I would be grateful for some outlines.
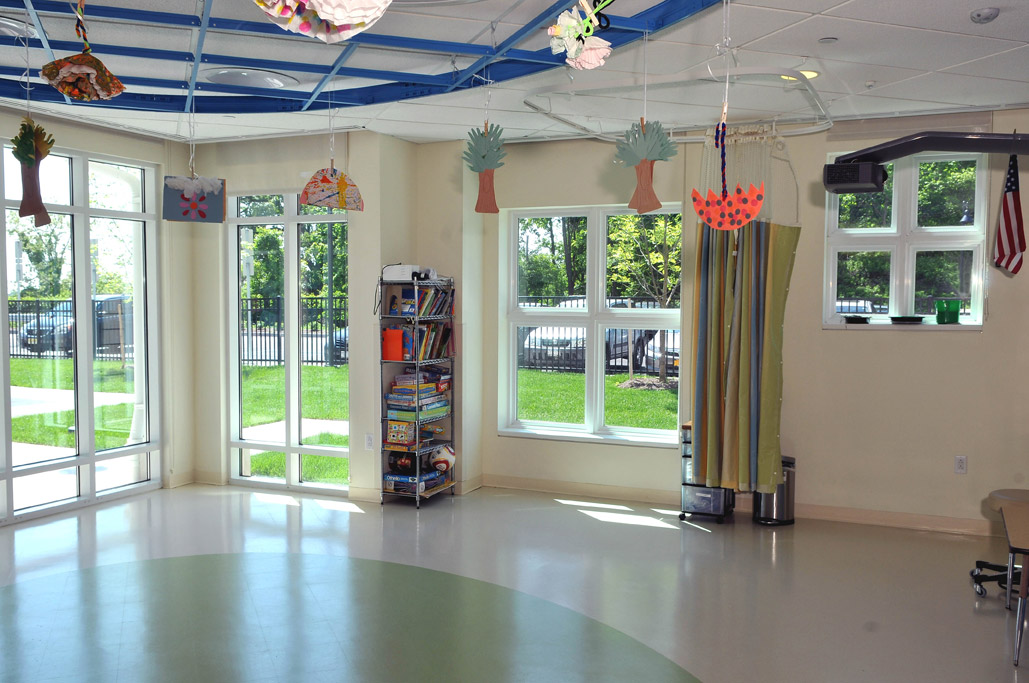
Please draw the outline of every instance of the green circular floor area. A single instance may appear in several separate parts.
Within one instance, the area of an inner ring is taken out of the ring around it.
[[[645,681],[649,683],[698,680],[673,662],[629,636],[567,608],[501,586],[437,571],[380,561],[316,555],[247,553],[181,557],[96,567],[0,587],[0,678],[6,682],[91,681],[114,682],[189,681],[226,683],[236,681],[367,682]]]

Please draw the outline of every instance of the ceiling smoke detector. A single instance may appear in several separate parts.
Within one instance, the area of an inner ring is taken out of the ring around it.
[[[284,74],[268,70],[231,67],[208,69],[202,72],[203,78],[209,82],[224,85],[274,89],[279,89],[300,84],[299,80]]]
[[[992,7],[974,10],[970,14],[971,21],[977,24],[985,24],[993,21],[999,14],[999,9]]]

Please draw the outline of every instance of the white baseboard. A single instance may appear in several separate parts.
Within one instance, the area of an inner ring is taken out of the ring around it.
[[[1000,523],[985,519],[969,519],[910,513],[873,510],[806,504],[796,504],[794,512],[794,518],[842,522],[979,536],[1005,536]],[[483,486],[527,490],[566,495],[586,496],[623,501],[636,501],[668,505],[678,509],[681,504],[681,495],[679,491],[658,491],[646,489],[491,475],[483,475]],[[753,510],[752,494],[739,492],[736,497],[735,513],[749,516]]]

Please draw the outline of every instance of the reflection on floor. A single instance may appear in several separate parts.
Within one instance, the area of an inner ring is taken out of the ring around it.
[[[42,665],[74,659],[74,677],[51,680],[105,680],[124,663],[119,680],[180,680],[207,658],[204,642],[215,639],[224,667],[216,680],[434,680],[429,666],[412,677],[409,659],[371,664],[376,658],[338,657],[367,643],[418,641],[410,650],[428,661],[458,647],[463,657],[497,646],[496,665],[476,675],[454,669],[452,681],[648,680],[646,662],[679,680],[726,681],[1016,681],[1016,670],[1011,666],[1013,618],[995,589],[982,600],[972,590],[967,572],[977,558],[1005,558],[1004,540],[802,520],[785,529],[759,528],[743,517],[724,525],[678,520],[675,511],[632,502],[586,500],[493,489],[431,500],[418,511],[407,500],[378,504],[223,487],[192,486],[148,494],[0,531],[0,679],[40,681],[66,670]],[[496,629],[474,627],[490,601],[513,623],[537,623],[578,676],[547,664],[551,655],[528,639],[497,637]],[[604,671],[591,666],[597,652],[619,647],[634,658],[635,677],[614,666]],[[202,625],[195,621],[197,605],[218,606]],[[531,674],[506,666],[528,657]],[[316,664],[334,656],[332,673]],[[32,609],[12,609],[18,596]],[[325,647],[325,638],[343,645],[340,650]],[[326,589],[326,601],[311,597]],[[185,650],[196,654],[183,664]],[[489,599],[468,592],[482,589]]]

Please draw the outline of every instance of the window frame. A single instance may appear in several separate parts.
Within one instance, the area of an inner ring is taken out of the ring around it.
[[[902,329],[906,331],[923,329],[981,329],[984,318],[985,300],[986,255],[989,169],[986,154],[947,152],[935,152],[914,155],[891,161],[894,165],[891,226],[879,228],[839,228],[839,195],[826,192],[825,236],[822,329]],[[972,271],[970,279],[970,315],[956,325],[937,325],[934,315],[925,315],[921,325],[893,326],[888,316],[914,315],[916,253],[924,251],[972,250]],[[973,221],[968,227],[954,226],[923,227],[918,225],[918,171],[920,163],[975,160],[976,176]],[[843,314],[836,311],[837,261],[839,252],[863,252],[886,251],[891,252],[889,309],[887,313],[872,313],[867,325],[848,325],[843,320]],[[829,163],[844,152],[826,155]]]
[[[229,428],[226,453],[229,463],[229,484],[276,490],[294,490],[346,496],[350,485],[329,485],[301,480],[302,456],[309,455],[349,459],[351,446],[300,445],[302,414],[300,375],[300,252],[299,229],[301,225],[320,223],[344,223],[348,224],[347,265],[347,279],[349,284],[349,213],[311,214],[300,213],[299,192],[278,191],[274,192],[237,192],[228,197],[226,214],[227,256],[226,299],[233,314],[226,317],[227,374],[226,385],[229,389]],[[284,398],[286,409],[285,436],[282,443],[242,438],[242,401],[241,397],[239,331],[238,327],[240,262],[239,228],[250,225],[283,225],[283,301],[284,321],[283,350],[285,373]],[[241,471],[242,450],[248,450],[284,454],[286,463],[284,480],[280,481],[244,476]],[[240,198],[267,194],[283,196],[283,214],[245,217],[238,216]]]
[[[96,409],[94,387],[94,372],[91,354],[74,353],[76,454],[64,458],[12,466],[11,350],[8,296],[3,297],[0,325],[2,360],[0,371],[6,390],[1,403],[3,437],[0,441],[0,526],[85,507],[157,489],[163,486],[161,381],[162,377],[160,308],[161,284],[158,250],[158,207],[160,199],[156,165],[142,161],[60,147],[54,147],[50,154],[69,158],[71,204],[47,203],[48,213],[69,215],[71,226],[70,260],[73,274],[72,303],[75,319],[89,322],[75,325],[75,349],[92,349],[95,323],[92,297],[90,221],[95,217],[142,223],[143,254],[145,364],[142,369],[146,384],[148,441],[98,452],[95,441]],[[90,162],[138,168],[143,174],[141,185],[141,211],[124,211],[89,206],[89,166]],[[16,479],[75,467],[78,480],[78,495],[14,511],[14,483]],[[97,492],[97,467],[105,462],[141,455],[147,459],[148,479]],[[4,164],[0,163],[0,201],[3,207],[0,223],[3,227],[4,238],[0,247],[0,279],[6,295],[8,291],[7,210],[17,210],[21,200],[6,198]]]
[[[661,447],[677,445],[677,428],[668,430],[611,426],[604,424],[604,388],[605,356],[603,347],[607,329],[658,329],[681,331],[681,307],[660,309],[611,308],[606,306],[607,278],[608,216],[636,213],[623,206],[588,206],[550,209],[527,209],[508,212],[507,220],[500,221],[502,254],[499,260],[508,275],[499,279],[501,286],[498,295],[499,324],[498,387],[498,435],[582,442],[609,442]],[[585,365],[585,412],[583,425],[519,419],[517,410],[518,326],[585,327],[586,344]],[[518,305],[518,259],[519,221],[528,218],[555,218],[586,216],[586,308],[573,309],[522,307]],[[680,203],[667,203],[659,210],[648,214],[682,214]],[[682,390],[679,386],[677,424],[682,413]]]

